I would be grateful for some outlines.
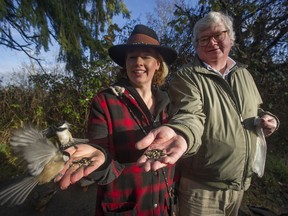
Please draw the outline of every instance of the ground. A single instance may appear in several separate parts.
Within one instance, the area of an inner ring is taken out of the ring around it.
[[[95,185],[90,186],[87,191],[77,185],[72,185],[66,191],[58,190],[55,194],[50,200],[45,207],[40,210],[36,210],[32,203],[32,202],[38,194],[44,194],[51,189],[51,185],[46,186],[39,186],[36,188],[34,190],[28,198],[22,205],[10,208],[8,207],[0,207],[0,215],[5,216],[53,216],[57,215],[72,216],[95,216],[94,212],[96,197],[97,186]],[[253,187],[252,190],[248,192],[249,196],[243,200],[243,204],[239,216],[287,216],[288,210],[288,206],[282,206],[282,208],[277,208],[274,212],[276,202],[268,198],[259,197],[259,203],[254,203],[249,201],[249,197],[253,195]],[[275,199],[282,194],[274,194]],[[255,211],[262,212],[262,214],[255,213]],[[263,201],[265,201],[265,206],[263,206]],[[252,209],[253,207],[257,207],[256,209]],[[5,184],[9,184],[6,181]],[[253,205],[249,208],[247,207]],[[252,210],[255,210],[253,213]]]
[[[90,186],[87,191],[83,190],[79,185],[73,185],[66,190],[58,190],[52,198],[43,209],[37,210],[35,208],[32,204],[32,201],[35,200],[34,197],[37,197],[39,193],[43,194],[51,189],[47,186],[39,186],[33,190],[31,194],[23,204],[19,206],[12,207],[0,206],[0,215],[3,216],[54,216],[58,215],[69,216],[94,216],[94,212],[96,200],[96,193],[97,187],[94,185]]]

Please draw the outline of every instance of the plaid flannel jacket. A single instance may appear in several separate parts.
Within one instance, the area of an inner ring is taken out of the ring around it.
[[[157,89],[153,90],[153,94],[157,100],[156,111],[156,115],[152,116],[144,102],[134,88],[126,81],[118,83],[96,95],[93,100],[91,106],[91,110],[89,119],[88,134],[91,143],[100,148],[105,152],[107,158],[105,164],[100,167],[100,169],[91,174],[90,177],[96,179],[98,183],[96,210],[96,215],[125,215],[130,216],[134,215],[141,216],[163,216],[168,215],[169,201],[169,195],[167,191],[167,185],[171,189],[173,183],[174,169],[172,165],[155,172],[145,172],[135,164],[137,160],[144,151],[135,149],[135,143],[145,136],[150,130],[168,121],[168,112],[169,98],[166,92]]]

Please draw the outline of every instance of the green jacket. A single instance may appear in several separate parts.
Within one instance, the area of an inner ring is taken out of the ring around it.
[[[257,135],[255,131],[254,122],[255,117],[263,115],[265,112],[259,108],[262,100],[252,77],[244,65],[237,63],[232,69],[226,81],[219,75],[212,71],[209,71],[196,56],[193,63],[184,67],[177,73],[173,77],[170,84],[169,93],[174,111],[175,115],[167,125],[173,128],[178,132],[184,135],[188,143],[188,148],[185,154],[186,157],[181,160],[179,166],[183,176],[213,187],[220,189],[232,189],[237,190],[244,189],[248,189],[253,171],[251,167],[255,152],[256,142]]]

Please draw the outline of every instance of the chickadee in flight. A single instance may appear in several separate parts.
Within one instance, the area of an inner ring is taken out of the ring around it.
[[[72,135],[70,131],[70,125],[72,125],[65,121],[60,122],[47,128],[41,132],[47,137],[50,138],[54,136],[56,136],[60,145],[60,149],[64,150],[72,146],[76,147],[77,149],[77,144],[82,144],[89,143],[89,140],[87,139],[76,138],[72,137]],[[85,190],[87,190],[87,187],[95,183],[95,181],[87,177],[83,177],[78,183]],[[81,164],[85,165],[89,165],[91,162],[89,159],[85,158],[77,162],[80,166]]]
[[[30,176],[25,178],[19,182],[12,185],[5,189],[0,192],[0,205],[9,204],[10,206],[19,205],[23,203],[34,188],[37,185],[48,183],[54,179],[57,175],[64,167],[65,163],[69,160],[70,155],[66,152],[61,150],[58,145],[49,140],[42,132],[30,126],[26,126],[15,131],[14,132],[10,140],[10,145],[13,151],[21,157],[27,164],[27,170]]]
[[[65,121],[62,121],[57,124],[50,127],[43,131],[46,137],[57,136],[60,144],[60,149],[64,150],[72,146],[76,147],[77,149],[77,144],[82,144],[89,143],[89,140],[87,139],[76,138],[72,137],[72,135],[69,129],[70,129],[70,124]],[[95,183],[95,181],[87,177],[84,177],[77,183],[85,190],[89,189],[87,187]],[[92,162],[90,161],[85,161],[86,157],[83,161],[79,161],[78,165],[79,164],[83,163],[84,164],[88,164]]]

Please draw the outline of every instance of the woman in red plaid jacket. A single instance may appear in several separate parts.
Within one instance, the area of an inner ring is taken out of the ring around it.
[[[91,145],[82,144],[68,150],[71,155],[71,160],[88,159],[89,163],[83,166],[69,166],[59,183],[63,189],[85,176],[90,178],[98,183],[96,210],[96,215],[113,215],[162,216],[171,215],[171,194],[174,172],[174,166],[170,165],[155,172],[146,172],[141,168],[137,166],[137,160],[145,152],[135,149],[135,143],[145,136],[151,129],[155,128],[161,124],[166,123],[169,117],[168,107],[170,102],[167,93],[157,88],[163,84],[168,73],[167,64],[171,64],[177,57],[176,51],[168,47],[161,46],[155,31],[143,25],[136,25],[126,44],[112,46],[109,50],[109,55],[113,61],[123,68],[122,72],[125,76],[112,86],[96,95],[92,101],[88,127],[88,135]],[[147,159],[156,160],[160,157],[165,157],[165,152],[146,150]]]

